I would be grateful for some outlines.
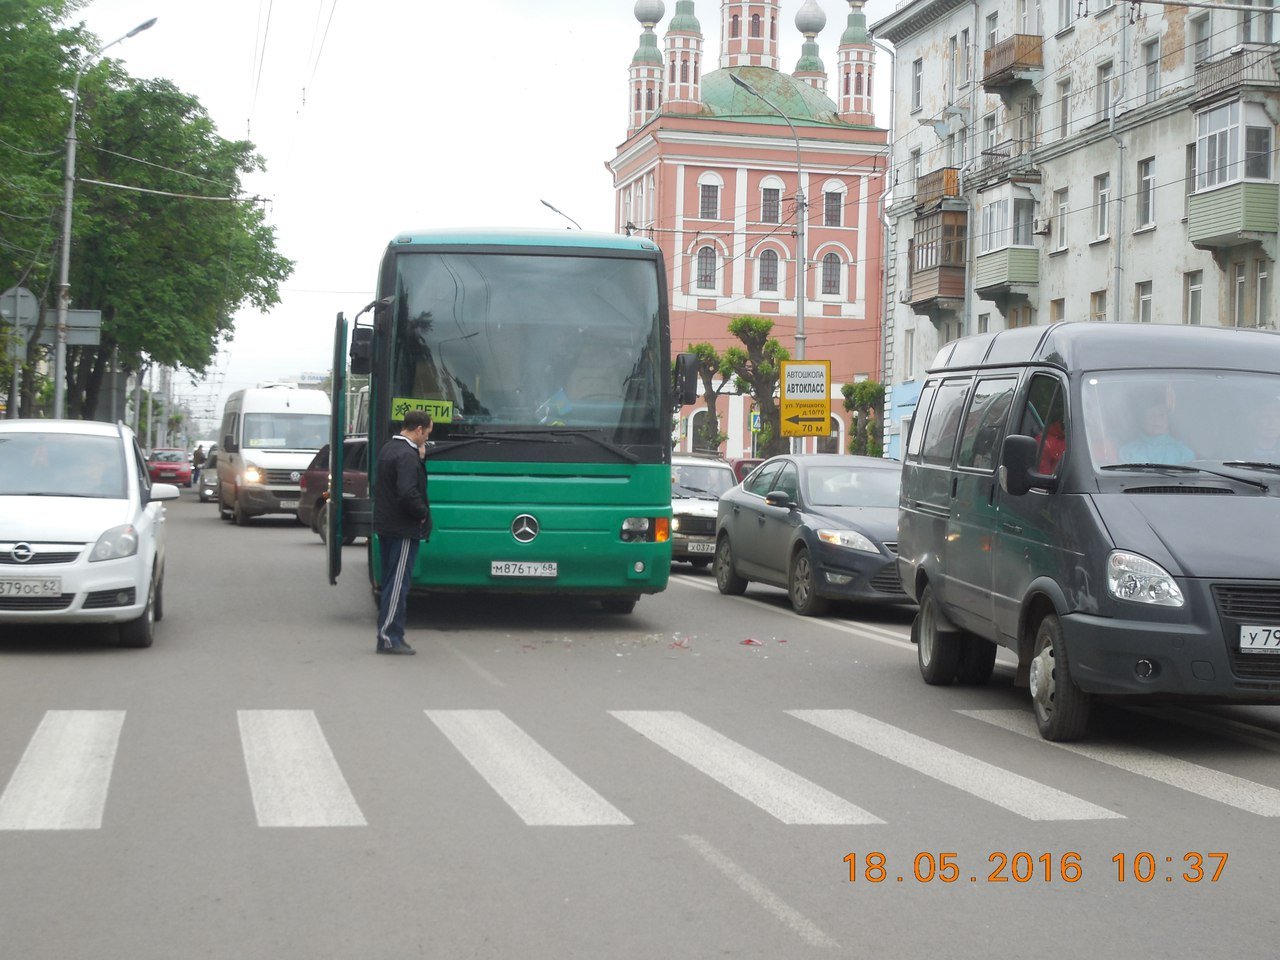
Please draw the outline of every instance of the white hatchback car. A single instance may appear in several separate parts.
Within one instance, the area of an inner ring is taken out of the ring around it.
[[[161,620],[165,554],[165,501],[178,499],[181,491],[173,484],[151,483],[143,455],[129,427],[89,421],[46,420],[0,420],[0,623],[117,623],[122,646],[150,647],[156,621]]]

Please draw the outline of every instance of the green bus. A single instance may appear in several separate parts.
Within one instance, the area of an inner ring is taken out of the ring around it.
[[[369,376],[366,425],[370,470],[376,470],[376,453],[409,409],[426,409],[436,422],[425,461],[434,528],[413,572],[413,590],[566,594],[599,600],[608,612],[629,613],[641,595],[663,591],[669,580],[672,410],[696,398],[696,359],[684,354],[672,363],[665,274],[660,249],[649,239],[572,231],[449,231],[407,232],[390,242],[380,268],[377,298],[349,323],[339,314],[335,337],[328,546],[329,579],[337,583],[343,537],[368,536],[369,578],[376,593],[380,577],[370,501],[344,495],[342,454],[347,372]]]

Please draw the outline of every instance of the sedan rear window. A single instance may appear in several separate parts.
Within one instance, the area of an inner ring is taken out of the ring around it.
[[[121,499],[126,498],[125,469],[121,440],[114,437],[59,433],[11,433],[0,437],[0,496],[55,496]]]

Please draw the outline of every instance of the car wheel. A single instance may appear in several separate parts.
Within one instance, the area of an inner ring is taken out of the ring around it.
[[[957,674],[957,682],[964,685],[980,686],[987,684],[993,673],[997,650],[996,644],[976,635],[970,634],[965,636],[963,649]]]
[[[218,490],[218,501],[219,515],[222,520],[230,520],[232,517],[232,511],[226,506],[223,494],[223,488],[220,483]]]
[[[118,641],[120,646],[135,648],[146,648],[152,645],[154,638],[154,630],[156,618],[156,590],[154,584],[149,589],[146,608],[140,617],[132,621],[120,624],[118,628]]]
[[[919,597],[919,607],[912,633],[916,636],[919,668],[924,681],[931,685],[949,685],[956,679],[965,643],[965,636],[961,632],[939,630],[937,607],[930,588],[926,586]]]
[[[316,507],[315,521],[313,528],[323,542],[327,544],[328,536],[328,513],[327,504],[321,503]]]
[[[731,545],[727,535],[722,535],[717,544],[714,565],[716,581],[719,592],[725,595],[740,595],[744,593],[749,581],[738,575],[734,568]]]
[[[154,605],[155,609],[154,618],[156,622],[162,621],[164,616],[163,598],[164,574],[162,569],[156,588]]]
[[[1030,691],[1038,729],[1043,739],[1059,742],[1079,739],[1086,731],[1091,700],[1088,694],[1080,690],[1071,677],[1069,662],[1059,619],[1050,613],[1041,621],[1037,630],[1033,656],[1030,667]]]
[[[802,546],[795,553],[791,561],[788,580],[788,594],[793,609],[802,616],[819,616],[825,613],[829,605],[828,600],[819,596],[816,591],[816,576],[811,560],[809,550]]]
[[[606,613],[626,615],[633,612],[637,602],[636,598],[607,598],[600,601],[603,609]]]

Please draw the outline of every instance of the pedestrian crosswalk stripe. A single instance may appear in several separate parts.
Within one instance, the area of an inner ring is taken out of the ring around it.
[[[840,738],[931,778],[954,787],[1031,820],[1040,821],[1124,819],[1122,815],[984,761],[857,712],[843,709],[787,710],[791,715]]]
[[[258,824],[263,827],[320,827],[365,826],[366,820],[355,800],[313,712],[308,710],[239,710],[237,714],[245,763]]]
[[[820,824],[863,825],[884,823],[879,818],[721,734],[679,711],[611,711],[611,715],[672,754],[728,788],[743,798],[787,824]]]
[[[0,830],[83,830],[100,829],[125,712],[117,710],[52,710],[45,713],[0,799]]]
[[[632,821],[568,769],[499,710],[425,710],[426,714],[471,765],[527,825],[538,826],[630,825]]]
[[[1042,741],[1031,713],[1023,710],[960,710],[961,714],[1067,751],[1245,811],[1268,817],[1280,817],[1280,790],[1190,762],[1142,748],[1108,744],[1061,743]]]

